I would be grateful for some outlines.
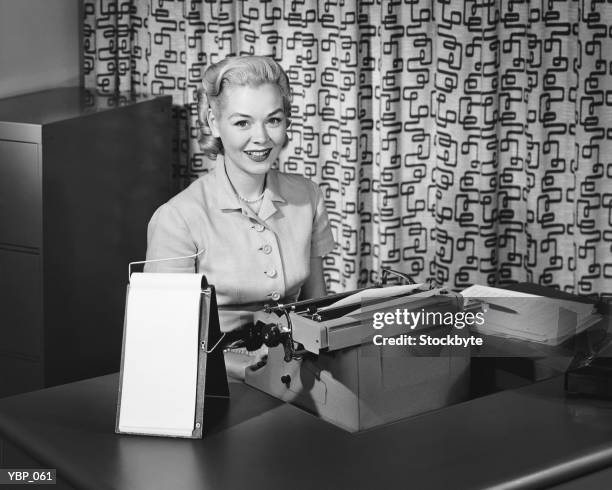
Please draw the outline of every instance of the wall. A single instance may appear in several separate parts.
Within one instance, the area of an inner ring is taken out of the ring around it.
[[[79,85],[80,77],[80,0],[0,0],[0,98],[33,91],[64,86]]]

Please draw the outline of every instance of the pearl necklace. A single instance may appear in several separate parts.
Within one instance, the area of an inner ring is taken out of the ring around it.
[[[236,195],[240,201],[244,202],[248,204],[254,204],[258,202],[263,199],[265,191],[261,193],[258,197],[253,199],[249,199],[245,198],[235,191]]]
[[[257,197],[254,199],[247,199],[246,197],[242,197],[241,195],[236,192],[236,197],[242,201],[242,202],[246,202],[248,204],[254,204],[257,202],[261,201],[263,198],[263,192]]]
[[[255,204],[263,199],[265,191],[265,180],[264,183],[264,189],[260,195],[257,198],[253,199],[248,199],[240,195],[236,189],[227,172],[227,169],[225,169],[225,173],[236,196],[239,200],[247,204]]]

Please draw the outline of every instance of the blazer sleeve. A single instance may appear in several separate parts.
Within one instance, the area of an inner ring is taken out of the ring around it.
[[[170,203],[166,203],[156,210],[149,223],[147,233],[147,245],[146,260],[155,260],[189,256],[198,252],[196,243],[184,218],[179,211]],[[196,272],[196,258],[167,260],[145,264],[144,272]]]
[[[311,243],[311,257],[321,257],[326,255],[332,251],[336,246],[329,221],[322,193],[319,187],[316,183],[312,182],[313,190],[315,197],[315,209],[313,221]]]

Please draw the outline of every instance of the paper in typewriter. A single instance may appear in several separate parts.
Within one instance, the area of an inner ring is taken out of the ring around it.
[[[127,302],[125,342],[124,346],[121,401],[118,428],[120,432],[190,437],[194,429],[196,397],[199,327],[199,314],[202,276],[198,274],[134,273],[131,277]]]
[[[399,296],[411,293],[425,286],[423,283],[416,284],[373,288],[366,289],[345,297],[337,301],[326,307],[320,308],[320,311],[324,311],[328,309],[343,306],[355,306],[356,309],[360,307],[364,301],[369,301],[377,299],[387,299],[391,297]]]

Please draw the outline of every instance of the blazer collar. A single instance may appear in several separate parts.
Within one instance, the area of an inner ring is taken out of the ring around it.
[[[225,167],[225,161],[223,155],[218,155],[216,162],[215,169],[217,206],[222,210],[234,210],[242,208],[241,202],[238,198],[227,175]]]

